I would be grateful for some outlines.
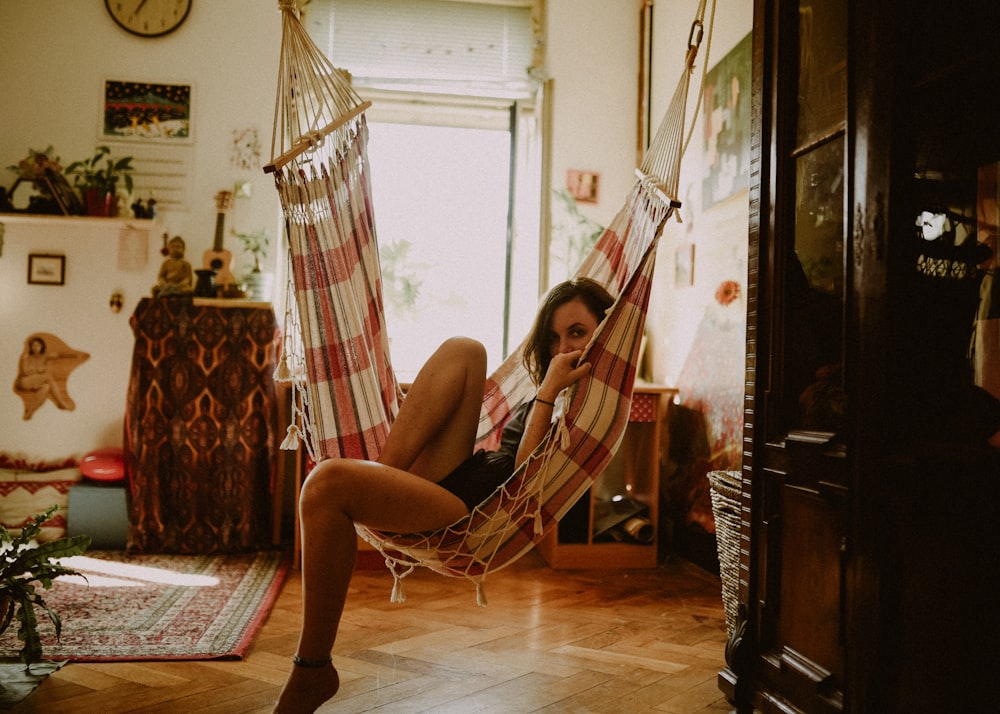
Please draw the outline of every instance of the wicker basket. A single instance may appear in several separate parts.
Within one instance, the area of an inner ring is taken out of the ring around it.
[[[711,488],[711,498],[716,528],[716,538],[719,561],[723,603],[726,617],[727,630],[731,636],[737,624],[739,576],[741,508],[740,504],[742,481],[741,471],[712,471],[707,474]]]

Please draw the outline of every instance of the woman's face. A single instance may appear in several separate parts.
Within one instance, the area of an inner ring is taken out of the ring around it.
[[[561,305],[554,310],[551,323],[550,338],[550,356],[585,349],[598,325],[598,321],[579,297],[574,299]]]

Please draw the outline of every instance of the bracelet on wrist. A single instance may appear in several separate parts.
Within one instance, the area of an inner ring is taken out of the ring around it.
[[[536,396],[534,400],[534,401],[542,403],[550,406],[554,408],[556,403],[552,401],[548,401]]]

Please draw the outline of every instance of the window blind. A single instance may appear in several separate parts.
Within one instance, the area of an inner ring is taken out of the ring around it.
[[[518,3],[463,2],[454,0],[313,0],[306,7],[304,21],[310,34],[335,65],[350,71],[356,87],[516,98],[531,96],[535,88],[531,70],[537,44],[533,29],[532,2]]]

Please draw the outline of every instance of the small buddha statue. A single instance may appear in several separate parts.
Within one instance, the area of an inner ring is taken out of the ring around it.
[[[164,261],[158,274],[157,283],[152,289],[153,297],[164,297],[172,295],[184,295],[193,293],[194,283],[194,274],[191,264],[184,258],[186,246],[184,240],[179,236],[175,236],[167,242],[168,256]]]

